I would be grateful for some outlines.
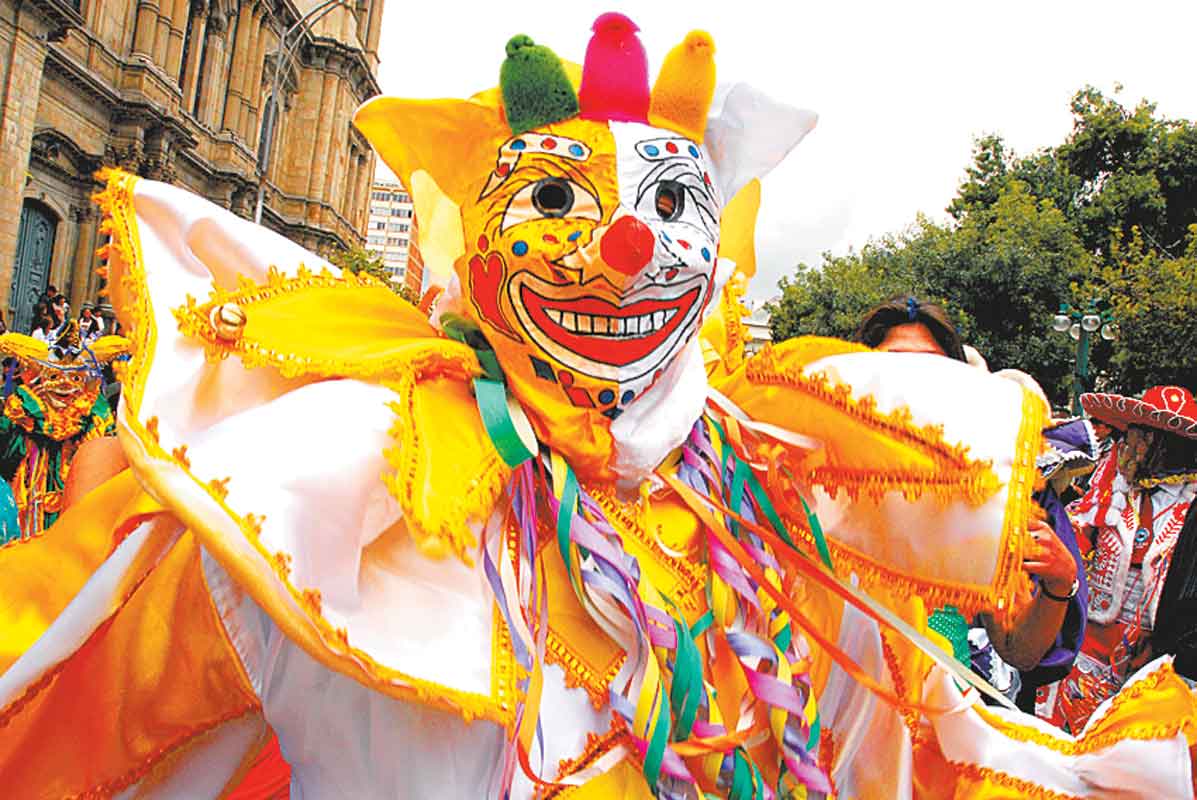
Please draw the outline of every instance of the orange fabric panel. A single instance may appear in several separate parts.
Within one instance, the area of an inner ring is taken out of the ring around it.
[[[143,492],[130,470],[125,470],[92,491],[78,504],[72,507],[42,536],[0,547],[0,574],[4,575],[0,597],[0,672],[5,670],[36,641],[75,596],[113,550],[123,534],[133,527],[143,514],[159,509]]]
[[[0,713],[0,785],[25,787],[29,797],[57,798],[93,792],[103,797],[135,783],[161,760],[185,747],[192,738],[260,707],[212,605],[202,573],[199,548],[191,534],[186,532],[132,591],[123,605],[91,635],[75,654],[51,670],[31,691]]]

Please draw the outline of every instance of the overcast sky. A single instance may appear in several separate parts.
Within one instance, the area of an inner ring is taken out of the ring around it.
[[[666,52],[693,28],[707,29],[715,39],[720,82],[746,81],[791,104],[816,110],[820,125],[767,180],[758,235],[758,273],[751,295],[759,299],[776,293],[776,280],[802,261],[817,265],[824,250],[838,254],[911,224],[920,211],[940,220],[967,166],[974,136],[998,132],[1020,153],[1061,142],[1071,129],[1069,99],[1086,82],[1110,93],[1117,82],[1125,86],[1119,97],[1129,106],[1146,96],[1170,117],[1197,118],[1197,69],[1195,63],[1196,0],[1089,1],[1057,0],[968,2],[702,2],[465,2],[387,0],[383,21],[380,80],[384,94],[412,97],[462,97],[496,84],[505,42],[513,33],[526,33],[567,59],[582,62],[593,17],[606,10],[621,10],[636,20],[649,55],[651,80]]]

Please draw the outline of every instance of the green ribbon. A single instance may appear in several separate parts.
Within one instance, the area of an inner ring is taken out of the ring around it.
[[[702,669],[702,662],[697,646],[683,623],[675,619],[674,622],[678,645],[676,651],[670,696],[671,707],[676,720],[673,733],[673,741],[683,741],[689,738],[703,694]]]
[[[443,332],[450,338],[467,345],[473,350],[486,377],[492,380],[503,382],[505,377],[494,350],[477,324],[465,317],[457,314],[448,313],[441,316],[440,321]]]
[[[508,405],[505,385],[501,382],[486,378],[476,378],[473,383],[476,398],[482,420],[489,437],[496,450],[507,466],[514,468],[532,458],[533,454],[521,437],[512,419]]]

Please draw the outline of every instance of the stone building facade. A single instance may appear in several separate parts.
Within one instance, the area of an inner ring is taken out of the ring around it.
[[[374,161],[371,149],[349,121],[358,104],[379,91],[376,78],[383,0],[342,0],[307,28],[297,24],[306,13],[320,14],[320,0],[0,0],[0,177],[6,190],[0,197],[0,290],[6,291],[5,316],[14,330],[27,330],[30,305],[49,283],[67,295],[74,309],[97,299],[100,282],[95,273],[99,218],[88,198],[98,187],[92,175],[99,166],[114,165],[188,188],[252,220],[260,188],[263,196],[262,223],[309,248],[364,245]],[[280,35],[292,28],[293,57],[275,64]],[[269,91],[277,68],[281,80],[277,115]],[[262,163],[267,131],[272,131],[268,163]]]

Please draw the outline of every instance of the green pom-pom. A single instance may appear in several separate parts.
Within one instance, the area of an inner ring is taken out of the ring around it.
[[[531,38],[522,33],[510,38],[506,46],[507,57],[500,70],[500,84],[506,117],[513,134],[520,134],[539,126],[568,119],[577,115],[579,110],[577,95],[559,58],[551,49],[535,44]]]

